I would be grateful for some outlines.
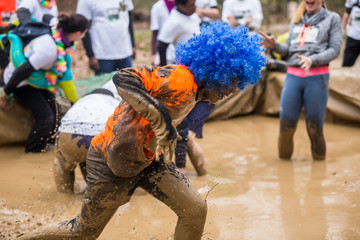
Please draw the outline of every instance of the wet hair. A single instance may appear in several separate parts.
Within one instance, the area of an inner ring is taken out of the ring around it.
[[[257,34],[249,34],[248,28],[241,26],[232,29],[227,23],[218,20],[209,24],[201,27],[200,34],[195,35],[186,42],[180,42],[176,48],[176,62],[186,66],[189,71],[193,74],[196,82],[199,87],[206,88],[221,94],[225,91],[231,90],[231,86],[237,86],[241,89],[250,84],[256,84],[261,77],[260,71],[267,61],[263,53],[266,50],[260,46],[261,40]]]
[[[293,22],[296,23],[298,23],[299,22],[306,11],[306,9],[304,1],[301,1],[301,2],[297,8],[295,12],[295,14],[293,18]],[[323,1],[322,5],[325,6],[325,0],[323,0]]]
[[[58,28],[62,28],[65,33],[71,33],[78,32],[78,31],[82,32],[86,31],[89,27],[89,20],[88,20],[82,15],[74,13],[69,14],[71,15],[63,14],[61,14],[58,19],[59,20],[58,24]]]

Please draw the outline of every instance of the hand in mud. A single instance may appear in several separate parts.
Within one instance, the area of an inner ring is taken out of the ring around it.
[[[182,139],[178,132],[176,130],[177,137],[169,141],[158,141],[156,149],[156,156],[155,160],[158,161],[159,161],[163,160],[165,164],[168,164],[172,162],[175,162],[175,150],[177,142],[177,141]]]

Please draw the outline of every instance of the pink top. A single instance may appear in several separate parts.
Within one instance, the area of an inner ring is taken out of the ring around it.
[[[305,77],[312,76],[316,75],[329,74],[329,66],[324,66],[314,67],[310,68],[308,74],[306,75],[304,70],[301,68],[289,66],[287,70],[287,73],[300,77]]]

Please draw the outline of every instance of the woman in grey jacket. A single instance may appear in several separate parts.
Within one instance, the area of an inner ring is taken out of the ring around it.
[[[279,151],[279,157],[285,159],[290,159],[293,152],[293,137],[300,114],[303,106],[305,110],[306,125],[311,144],[311,148],[313,159],[318,160],[324,160],[326,157],[326,144],[323,132],[323,125],[325,117],[328,96],[329,62],[338,56],[341,48],[343,31],[342,26],[341,19],[339,15],[326,9],[324,5],[324,0],[303,0],[300,4],[290,25],[289,35],[286,44],[281,44],[275,40],[275,38],[264,33],[260,32],[264,40],[263,43],[266,48],[272,49],[282,55],[287,57],[288,68],[286,77],[281,96],[280,120]]]

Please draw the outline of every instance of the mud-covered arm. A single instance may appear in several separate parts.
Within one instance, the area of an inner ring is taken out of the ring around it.
[[[164,162],[172,161],[175,157],[174,150],[174,141],[176,145],[177,132],[171,122],[171,118],[165,105],[163,104],[157,99],[149,94],[140,78],[134,74],[134,69],[129,68],[118,71],[113,77],[113,81],[120,96],[129,104],[141,115],[150,122],[150,125],[157,138],[157,146],[162,146],[162,150],[160,150],[164,155]],[[159,153],[157,148],[157,158]]]

